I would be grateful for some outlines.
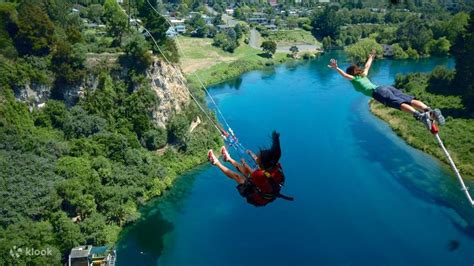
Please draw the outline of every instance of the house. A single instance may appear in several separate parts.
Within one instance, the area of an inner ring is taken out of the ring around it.
[[[226,14],[231,15],[231,17],[234,13],[234,9],[232,8],[229,8],[225,9]]]
[[[261,12],[254,12],[251,17],[247,19],[247,22],[250,23],[264,24],[268,24],[268,22],[267,15],[265,13]]]
[[[169,19],[170,23],[175,26],[176,25],[183,25],[185,23],[185,19],[179,19],[175,17],[173,17]]]
[[[177,25],[174,27],[176,32],[180,34],[182,34],[186,32],[186,26],[184,25]]]
[[[207,26],[208,25],[212,25],[214,23],[212,23],[214,19],[214,17],[212,17],[205,15],[200,16],[203,18]]]
[[[141,23],[143,22],[139,19],[134,19],[130,18],[129,23],[130,21],[130,25],[135,26],[143,24]]]
[[[217,25],[218,32],[219,31],[226,31],[232,28],[234,28],[233,24],[232,26],[230,25]]]
[[[116,261],[116,253],[114,249],[111,249],[105,246],[97,247],[91,245],[82,246],[76,247],[72,249],[68,258],[68,266],[90,266],[97,265],[110,266],[114,266]]]
[[[383,55],[387,57],[391,57],[394,56],[394,53],[392,45],[390,45],[382,44],[383,50]]]
[[[278,28],[276,25],[272,24],[268,25],[265,25],[266,28],[270,31],[276,31]]]
[[[277,0],[268,0],[268,4],[272,6],[274,6],[278,5],[278,4]]]
[[[167,31],[166,32],[166,36],[169,38],[173,38],[177,36],[178,34],[174,27],[169,27]]]

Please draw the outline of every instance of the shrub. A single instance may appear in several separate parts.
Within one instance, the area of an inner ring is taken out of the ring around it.
[[[449,69],[444,66],[437,66],[432,72],[429,77],[429,84],[427,89],[429,92],[441,94],[451,94],[455,93],[449,88],[452,88],[452,81],[454,77],[455,73],[455,71]]]
[[[144,133],[141,139],[141,145],[148,149],[152,151],[162,147],[165,146],[168,140],[167,137],[167,133],[165,129],[161,128],[155,128],[157,129],[152,129]]]

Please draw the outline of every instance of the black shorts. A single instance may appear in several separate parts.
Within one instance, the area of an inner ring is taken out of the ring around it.
[[[255,193],[255,185],[246,179],[244,183],[242,184],[237,185],[237,189],[242,197],[246,198],[250,196],[254,193]]]
[[[401,104],[405,103],[407,104],[411,104],[411,101],[415,99],[415,97],[410,95],[408,95],[395,88],[391,86],[379,86],[374,90],[372,95],[374,99],[381,103],[385,105],[393,108],[400,109],[401,105]]]

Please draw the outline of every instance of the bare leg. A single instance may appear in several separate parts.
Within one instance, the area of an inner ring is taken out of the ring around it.
[[[239,184],[243,184],[245,182],[246,178],[243,176],[239,174],[232,171],[225,166],[219,161],[217,161],[215,165],[222,171],[225,175],[234,180]]]
[[[405,112],[412,114],[414,114],[416,111],[417,113],[416,109],[411,106],[407,104],[403,103],[402,105],[401,103],[400,109]]]
[[[250,173],[249,167],[246,167],[244,164],[244,162],[241,164],[234,160],[235,159],[229,158],[228,157],[228,162],[229,162],[241,173],[246,176],[248,176]]]
[[[412,106],[417,109],[424,112],[428,107],[427,105],[422,102],[418,100],[412,100],[411,102],[411,106]]]

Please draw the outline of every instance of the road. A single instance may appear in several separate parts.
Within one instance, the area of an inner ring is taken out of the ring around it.
[[[261,42],[261,36],[259,32],[255,29],[251,29],[250,32],[249,45],[253,48],[258,49],[262,49],[260,48]]]
[[[225,23],[225,25],[232,27],[233,27],[239,22],[233,18],[234,17],[227,15],[229,14],[223,13],[222,14],[222,19]],[[207,5],[205,5],[206,10],[211,14],[215,16],[219,14],[220,13],[216,11],[211,7]]]

